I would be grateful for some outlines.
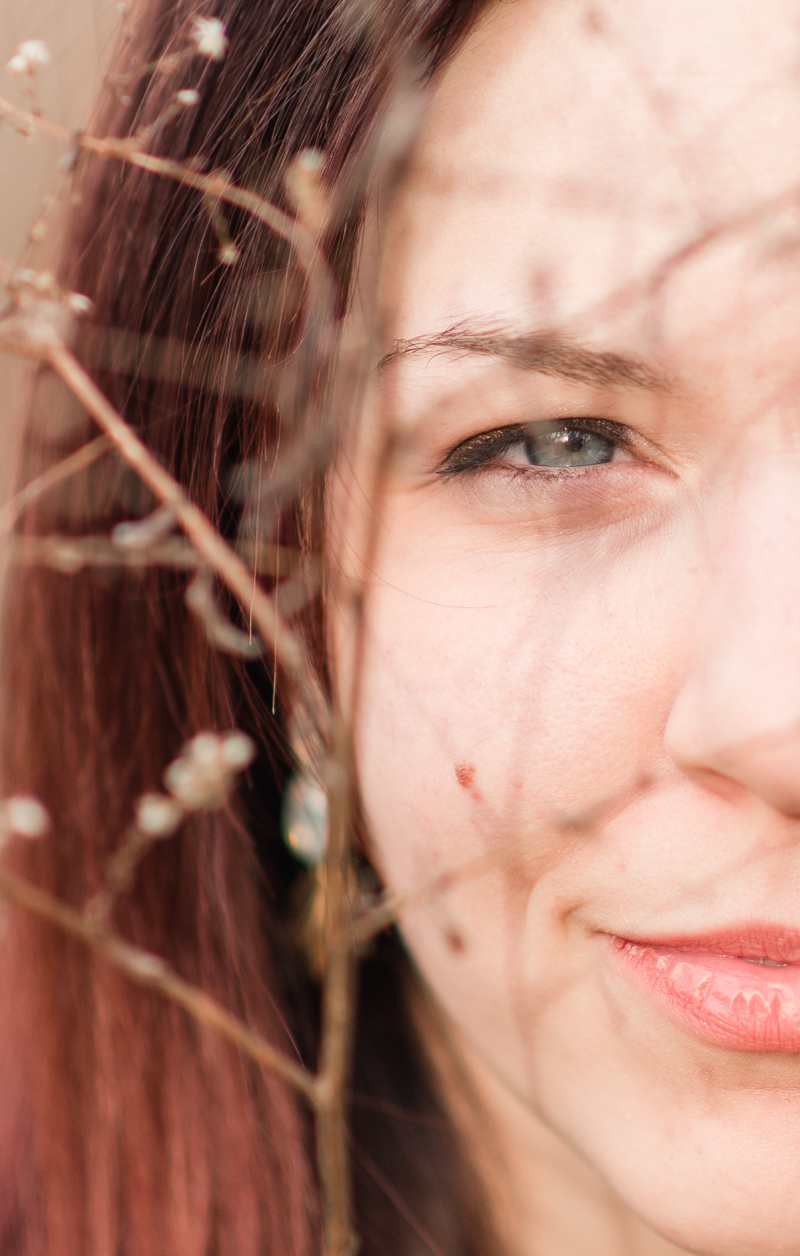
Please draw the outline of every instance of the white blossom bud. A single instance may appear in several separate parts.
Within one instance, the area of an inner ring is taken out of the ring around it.
[[[202,739],[199,756],[193,753],[194,745],[190,743],[187,751],[169,765],[163,777],[167,790],[188,810],[211,809],[221,806],[225,799],[229,784],[229,775],[220,762],[217,739],[205,741],[211,735],[201,735]],[[195,737],[194,742],[201,741]]]
[[[183,817],[183,809],[175,799],[162,794],[151,793],[140,796],[136,808],[136,825],[141,832],[155,837],[168,836],[174,832],[180,824]]]
[[[12,796],[3,802],[0,814],[0,824],[17,835],[31,839],[42,837],[50,828],[50,817],[44,806],[34,797],[20,794]]]
[[[179,757],[168,766],[163,779],[168,792],[187,810],[212,809],[222,805],[230,790],[235,773],[246,767],[255,758],[255,747],[250,738],[236,729],[222,736],[211,732],[199,733],[185,745]]]
[[[188,757],[182,756],[168,765],[163,777],[165,786],[172,795],[187,807],[192,808],[202,804],[202,782],[199,778],[197,768]]]
[[[200,733],[190,740],[187,747],[188,755],[199,764],[208,765],[219,762],[221,746],[220,739],[215,733]]]
[[[191,37],[199,54],[214,60],[223,60],[229,42],[226,33],[224,24],[219,18],[206,18],[197,16],[193,19],[194,23]]]
[[[186,107],[197,105],[200,100],[200,94],[197,90],[191,89],[185,89],[177,92],[176,97],[176,103]]]
[[[40,40],[29,40],[21,42],[6,68],[12,73],[20,76],[34,74],[37,68],[48,65],[51,60],[50,52],[46,44]]]
[[[163,959],[156,955],[145,952],[138,952],[128,947],[126,957],[129,968],[142,978],[155,980],[162,979],[169,975],[169,967]]]
[[[247,767],[255,759],[256,749],[254,743],[247,735],[238,731],[234,731],[225,735],[222,739],[221,748],[221,758],[226,767],[233,771],[238,771]]]
[[[67,299],[67,303],[71,310],[79,315],[86,315],[92,311],[93,303],[91,299],[83,294],[75,293],[70,293]]]

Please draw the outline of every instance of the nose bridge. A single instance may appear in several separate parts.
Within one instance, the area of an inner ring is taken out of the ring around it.
[[[688,673],[674,704],[666,728],[666,750],[682,769],[698,777],[711,774],[726,776],[783,810],[800,815],[800,456],[793,451],[761,457],[751,451],[748,468],[741,473],[733,490],[710,513],[704,524],[698,573],[700,584],[693,653]]]

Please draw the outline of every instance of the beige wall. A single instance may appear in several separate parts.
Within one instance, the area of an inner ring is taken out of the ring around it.
[[[22,105],[21,82],[4,68],[20,42],[26,39],[44,39],[50,50],[53,60],[38,76],[40,102],[44,115],[73,129],[84,125],[89,104],[98,85],[103,66],[112,51],[120,18],[113,0],[0,0],[0,96]],[[0,124],[0,257],[15,264],[23,257],[29,228],[38,218],[43,196],[58,185],[58,161],[64,147],[40,135],[25,140],[8,123]],[[0,498],[5,497],[13,479],[20,406],[24,403],[24,387],[29,368],[0,354]],[[36,265],[36,254],[26,261]]]
[[[52,63],[38,75],[41,104],[45,116],[68,126],[82,126],[104,62],[112,49],[119,18],[112,0],[0,0],[0,96],[23,105],[20,80],[4,69],[18,44],[27,38],[44,39],[52,53]],[[6,123],[0,127],[0,255],[11,261],[19,259],[30,223],[34,220],[43,195],[51,188],[58,173],[57,161],[64,149],[42,135],[25,141]]]

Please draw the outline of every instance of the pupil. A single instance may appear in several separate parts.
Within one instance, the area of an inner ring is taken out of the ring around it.
[[[615,447],[613,441],[599,433],[575,427],[552,429],[529,434],[525,441],[526,453],[531,465],[558,467],[571,467],[603,464],[612,460]]]

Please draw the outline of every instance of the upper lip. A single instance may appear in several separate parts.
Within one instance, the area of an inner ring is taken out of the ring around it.
[[[800,964],[800,928],[755,922],[739,925],[733,925],[706,932],[693,934],[677,934],[636,937],[628,935],[618,935],[621,939],[639,945],[679,950],[698,953],[712,953],[730,957],[754,960],[768,960],[779,963]]]

